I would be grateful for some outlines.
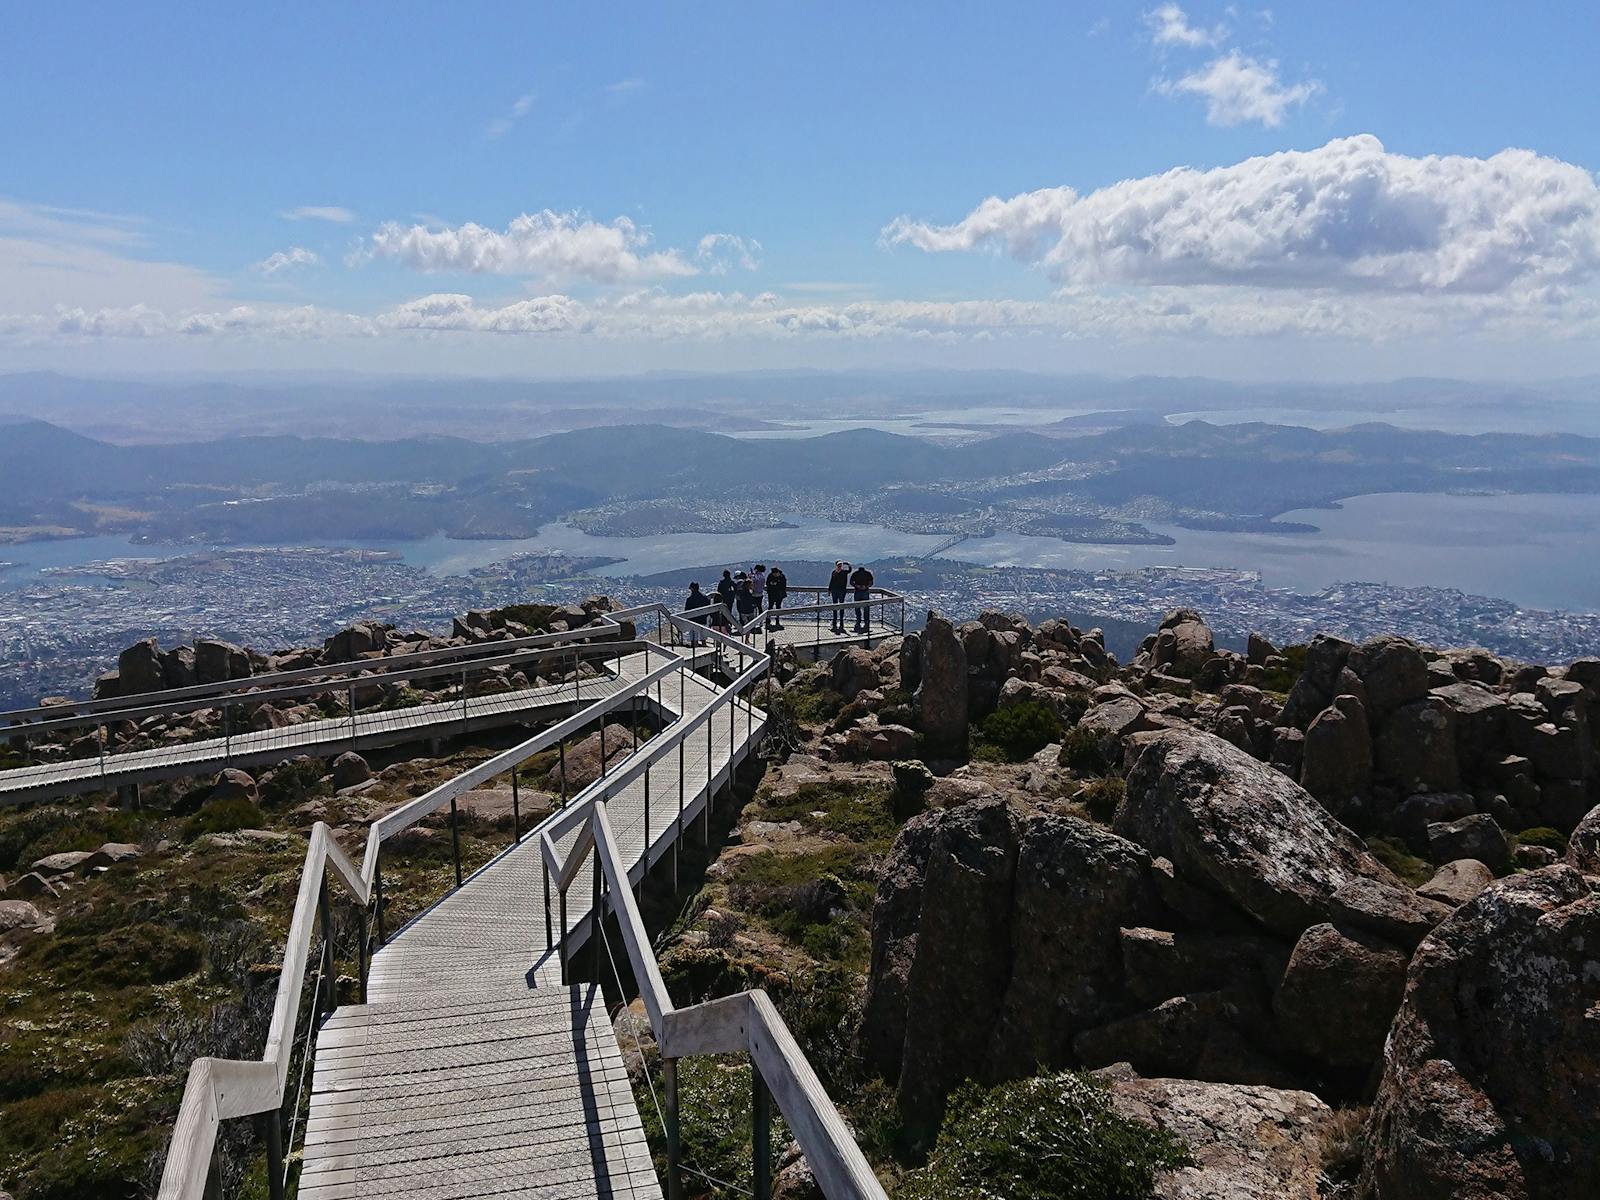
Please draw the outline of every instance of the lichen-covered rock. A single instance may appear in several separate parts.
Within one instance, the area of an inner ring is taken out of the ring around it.
[[[1309,642],[1301,675],[1292,688],[1285,704],[1282,718],[1285,724],[1304,730],[1317,715],[1330,704],[1335,694],[1337,681],[1352,648],[1351,642],[1319,633]]]
[[[1112,1085],[1112,1101],[1121,1114],[1154,1124],[1182,1139],[1195,1163],[1159,1176],[1154,1195],[1159,1200],[1320,1200],[1325,1195],[1320,1186],[1325,1143],[1331,1132],[1335,1114],[1312,1093],[1253,1085],[1202,1082],[1186,1079],[1117,1079]]]
[[[1034,814],[1023,824],[1016,868],[1011,928],[1019,939],[991,1046],[988,1066],[993,1078],[1009,1078],[1068,1063],[1073,1036],[1081,1029],[1100,1024],[1135,1007],[1123,984],[1120,928],[1145,924],[1154,917],[1159,903],[1149,876],[1149,857],[1143,849],[1090,822],[1066,815]]]
[[[1485,864],[1497,875],[1505,873],[1510,868],[1510,847],[1505,835],[1492,816],[1485,813],[1475,813],[1453,821],[1430,824],[1426,829],[1430,854],[1435,862],[1442,863],[1472,858]]]
[[[1587,874],[1600,875],[1600,805],[1593,809],[1578,823],[1569,839],[1567,855],[1567,864]]]
[[[1457,907],[1470,901],[1494,880],[1494,874],[1484,862],[1471,859],[1460,859],[1442,864],[1431,878],[1416,889],[1419,896]]]
[[[336,790],[354,786],[364,782],[372,777],[371,769],[364,757],[353,751],[348,751],[339,755],[334,761],[332,768],[332,783]]]
[[[878,663],[870,650],[853,646],[839,651],[829,663],[830,686],[847,700],[854,699],[860,692],[879,687]]]
[[[1365,932],[1324,923],[1309,927],[1299,938],[1272,1003],[1282,1034],[1305,1054],[1336,1067],[1369,1068],[1377,1062],[1404,988],[1407,957],[1398,947]]]
[[[156,639],[152,637],[133,643],[120,653],[118,661],[118,672],[121,695],[160,691],[165,687],[165,676],[161,653]]]
[[[913,698],[913,708],[921,731],[937,752],[957,754],[965,753],[969,733],[967,660],[961,637],[948,619],[931,610],[919,639],[921,651],[921,679]]]
[[[935,833],[944,819],[944,812],[936,811],[917,816],[903,827],[880,871],[872,917],[872,953],[865,1004],[858,1034],[858,1048],[867,1066],[893,1081],[899,1077],[907,1026],[907,983],[916,953],[928,857]]]
[[[929,842],[915,955],[906,980],[907,1012],[913,1014],[917,1029],[905,1039],[898,1091],[899,1112],[915,1136],[936,1130],[948,1091],[969,1078],[984,1078],[994,1022],[1007,990],[1012,963],[1011,910],[1019,840],[1016,816],[1004,801],[986,798],[943,813]]]
[[[1403,1002],[1390,1033],[1370,1125],[1365,1185],[1378,1196],[1398,1200],[1486,1200],[1491,1196],[1578,1200],[1600,1195],[1600,1020],[1600,899],[1588,879],[1565,865],[1500,880],[1458,910],[1425,941],[1411,960]]]
[[[1360,678],[1365,689],[1367,706],[1375,723],[1380,725],[1399,708],[1426,695],[1430,685],[1427,663],[1416,644],[1404,638],[1393,635],[1379,635],[1351,649],[1346,666]]]
[[[1402,791],[1418,793],[1447,793],[1456,791],[1460,785],[1455,708],[1440,697],[1429,695],[1400,706],[1383,724],[1374,745],[1374,758],[1377,775],[1395,783]]]
[[[1294,938],[1308,926],[1331,918],[1333,894],[1353,879],[1366,877],[1397,885],[1398,881],[1370,855],[1362,842],[1292,780],[1219,739],[1196,731],[1169,730],[1147,735],[1127,783],[1127,796],[1114,821],[1115,832],[1172,861],[1183,876],[1223,893],[1267,927]]]
[[[1361,808],[1372,785],[1372,747],[1367,714],[1360,700],[1352,695],[1340,695],[1312,721],[1305,733],[1302,751],[1300,783],[1333,814],[1344,819]]]

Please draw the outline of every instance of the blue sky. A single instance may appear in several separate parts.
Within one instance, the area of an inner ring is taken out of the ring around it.
[[[1436,373],[1524,376],[1600,371],[1600,131],[1592,103],[1600,17],[1586,5],[1403,4],[1222,5],[706,4],[623,8],[515,5],[7,6],[0,26],[0,365],[155,370],[332,368],[543,375],[680,367],[898,364],[1201,372],[1246,377]]]

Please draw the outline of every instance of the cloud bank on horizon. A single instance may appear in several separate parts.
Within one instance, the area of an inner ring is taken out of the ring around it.
[[[1092,187],[1046,179],[1030,190],[985,198],[981,179],[971,180],[969,208],[943,220],[888,210],[842,234],[831,279],[854,274],[876,282],[827,285],[786,281],[770,264],[770,216],[708,196],[701,230],[664,237],[637,212],[595,215],[576,207],[533,206],[503,221],[447,220],[425,214],[379,220],[361,234],[356,213],[374,205],[304,204],[271,210],[295,226],[296,245],[257,254],[233,275],[153,254],[155,235],[140,219],[0,200],[0,342],[32,349],[100,342],[323,342],[365,346],[379,340],[457,337],[608,342],[975,344],[1018,339],[1076,344],[1181,339],[1332,339],[1375,345],[1403,340],[1482,338],[1568,343],[1600,335],[1600,183],[1589,167],[1513,145],[1486,154],[1395,152],[1372,133],[1358,132],[1200,165],[1173,165]],[[1141,13],[1134,34],[1156,67],[1144,94],[1174,119],[1265,137],[1331,98],[1320,72],[1286,71],[1269,49],[1270,15],[1197,20],[1174,2]],[[493,153],[545,120],[545,103],[527,90],[480,128],[478,143]],[[981,288],[960,268],[945,278],[935,264],[975,257],[1014,263],[1014,275],[988,273]],[[787,229],[780,243],[788,261],[805,258],[807,229]],[[611,101],[646,89],[640,76],[595,89]]]

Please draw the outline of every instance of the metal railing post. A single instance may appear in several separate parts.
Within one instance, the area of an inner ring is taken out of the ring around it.
[[[359,1003],[366,1004],[366,988],[369,970],[368,948],[369,920],[366,908],[362,907],[359,911],[358,953],[358,971]]]
[[[591,924],[589,947],[594,963],[594,983],[603,989],[603,975],[600,950],[601,929],[600,922],[604,920],[602,907],[603,899],[603,882],[599,848],[597,840],[594,851],[592,867],[593,883],[593,897],[590,916]]]
[[[462,699],[463,719],[464,725],[468,718],[467,691],[467,672],[464,667],[461,673],[461,691]]]
[[[664,1099],[664,1118],[667,1147],[667,1180],[668,1200],[684,1200],[679,1167],[681,1155],[678,1098],[677,1059],[665,1057],[662,1064]]]
[[[336,1005],[336,980],[334,974],[334,959],[330,904],[327,883],[325,877],[320,885],[318,905],[323,943],[322,948],[322,985],[319,989],[323,994],[314,1003],[314,1012],[321,1018],[331,1015]]]
[[[542,861],[541,865],[543,881],[544,909],[544,919],[547,953],[554,949],[554,942],[551,917],[551,905],[550,882],[548,863]]]
[[[462,881],[458,828],[457,799],[452,795],[450,802],[452,847],[456,887],[460,888]]]
[[[267,1151],[267,1172],[269,1192],[269,1200],[285,1200],[282,1130],[282,1115],[280,1107],[263,1114],[261,1118],[264,1128]]]
[[[519,844],[521,839],[520,828],[520,810],[519,789],[517,769],[514,765],[510,772],[511,778],[513,809],[514,843]]]
[[[374,903],[378,943],[380,947],[386,945],[381,857],[381,853],[374,865],[374,882],[375,888]]]
[[[350,723],[351,737],[354,738],[356,727],[356,706],[354,696],[354,687],[353,685],[348,689],[347,696],[347,701]]]
[[[559,942],[559,959],[561,971],[561,982],[563,986],[568,985],[568,925],[567,892],[563,887],[559,893],[559,915],[560,919]]]
[[[567,790],[568,790],[563,739],[558,742],[558,754],[560,785],[560,799],[561,807],[565,807],[567,800]]]
[[[757,1065],[752,1058],[752,1110],[753,1194],[756,1200],[771,1200],[771,1098],[770,1093]]]

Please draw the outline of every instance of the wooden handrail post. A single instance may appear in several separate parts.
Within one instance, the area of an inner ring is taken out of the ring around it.
[[[752,1115],[753,1193],[756,1200],[771,1200],[771,1095],[756,1063],[752,1060],[751,1064],[752,1080]]]

